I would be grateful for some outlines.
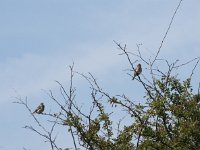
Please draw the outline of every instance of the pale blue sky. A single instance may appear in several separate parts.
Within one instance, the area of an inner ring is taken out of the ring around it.
[[[134,96],[133,91],[138,94],[138,98],[144,94],[136,87],[137,83],[130,82],[129,78],[123,70],[129,67],[124,57],[117,55],[119,53],[113,41],[114,40],[127,44],[129,50],[135,52],[137,43],[142,43],[141,51],[147,57],[155,53],[167,28],[174,10],[180,0],[127,0],[123,1],[119,0],[103,0],[99,1],[85,0],[74,1],[66,0],[6,0],[0,2],[0,77],[1,81],[0,88],[1,93],[0,104],[0,117],[1,121],[0,126],[0,149],[7,150],[15,149],[19,150],[25,147],[32,150],[39,149],[49,149],[49,145],[33,132],[20,128],[24,125],[34,123],[23,107],[12,103],[15,97],[19,95],[23,97],[27,97],[33,109],[41,100],[47,102],[47,109],[51,109],[51,103],[48,103],[48,98],[42,90],[56,89],[55,79],[67,84],[68,70],[67,66],[75,62],[75,70],[86,73],[91,72],[97,77],[103,87],[114,94],[119,94],[126,93]],[[200,0],[184,0],[177,14],[161,51],[161,58],[168,58],[171,60],[179,59],[185,61],[200,56]],[[83,93],[82,89],[88,86],[77,77],[76,85],[80,87],[79,93]],[[66,139],[59,139],[60,146],[66,146]],[[193,78],[199,81],[199,66]],[[181,74],[183,78],[190,73],[184,70]],[[81,102],[84,104],[90,103],[86,100]]]

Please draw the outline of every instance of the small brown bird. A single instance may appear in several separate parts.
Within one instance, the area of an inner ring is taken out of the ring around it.
[[[41,114],[44,110],[45,106],[42,102],[35,110],[33,113]]]
[[[134,80],[135,77],[140,75],[142,71],[141,63],[140,65],[139,63],[134,70],[134,75],[132,80]]]

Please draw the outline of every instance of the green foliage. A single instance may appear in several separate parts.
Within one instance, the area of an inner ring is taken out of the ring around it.
[[[163,150],[181,149],[185,150],[192,149],[200,149],[200,97],[199,93],[195,95],[191,85],[191,79],[187,79],[183,82],[172,76],[163,76],[159,79],[154,79],[152,84],[147,86],[140,78],[138,80],[143,86],[146,91],[144,98],[145,103],[141,104],[136,104],[126,96],[124,95],[111,96],[102,90],[91,74],[91,78],[84,76],[91,85],[91,89],[92,105],[89,113],[84,113],[75,101],[75,91],[71,83],[69,95],[60,83],[61,88],[68,98],[65,102],[65,108],[50,92],[50,97],[61,107],[58,113],[43,113],[39,115],[43,115],[48,116],[54,119],[54,123],[50,131],[47,131],[45,127],[42,126],[40,122],[32,112],[32,110],[28,107],[27,102],[20,101],[21,104],[25,105],[37,123],[40,128],[44,129],[44,134],[31,126],[24,127],[32,130],[47,139],[51,144],[52,150],[59,149],[55,141],[56,137],[52,137],[56,125],[60,125],[67,128],[68,133],[71,134],[74,144],[74,149],[78,150],[83,148],[93,150],[131,150],[135,149],[140,150],[155,150],[165,149]],[[126,117],[129,121],[128,124],[122,122],[123,126],[119,126],[122,120],[114,120],[110,114],[119,111],[119,108],[126,112]],[[60,150],[68,150],[72,149],[68,147]],[[118,127],[116,131],[116,123]]]
[[[148,149],[200,149],[200,95],[192,95],[192,90],[189,79],[182,82],[174,77],[168,77],[163,77],[155,82],[155,88],[150,90],[151,95],[147,94],[146,97],[147,101],[145,105],[138,104],[134,104],[125,97],[109,97],[109,103],[114,108],[118,106],[127,111],[132,121],[131,125],[125,126],[120,130],[118,135],[114,137],[113,131],[111,126],[112,122],[107,112],[106,114],[102,103],[96,101],[96,105],[99,109],[99,115],[90,121],[89,125],[83,125],[81,118],[71,115],[70,114],[64,124],[64,125],[71,126],[75,129],[79,137],[82,142],[82,146],[88,149],[96,149],[103,150],[108,149],[117,150]]]
[[[140,150],[158,150],[162,149],[166,150],[181,149],[185,150],[192,149],[200,149],[200,94],[193,94],[193,90],[191,84],[191,77],[183,82],[170,74],[171,69],[169,64],[169,71],[166,76],[163,72],[161,77],[156,79],[154,75],[152,78],[152,83],[144,78],[144,80],[148,82],[146,84],[139,76],[133,81],[137,80],[142,85],[146,92],[143,100],[144,104],[136,104],[124,94],[113,96],[102,90],[95,79],[90,73],[89,77],[78,73],[90,83],[92,103],[89,112],[84,112],[75,100],[75,89],[73,86],[73,78],[74,74],[73,67],[70,67],[71,71],[71,81],[69,93],[66,92],[63,86],[59,83],[61,87],[61,93],[65,102],[64,104],[55,98],[50,91],[50,97],[60,108],[59,112],[53,113],[45,113],[39,114],[53,118],[54,123],[50,131],[43,127],[40,122],[30,108],[28,107],[27,102],[20,100],[20,104],[24,104],[37,123],[40,129],[42,128],[44,132],[39,131],[31,126],[24,127],[30,129],[47,139],[51,144],[52,150],[59,149],[55,141],[56,137],[52,137],[56,125],[60,125],[67,128],[68,133],[72,136],[75,150],[81,149],[98,150],[131,150],[135,149]],[[120,109],[124,111],[128,120],[128,121],[121,126],[122,119],[117,120],[112,118],[111,114],[121,110]],[[72,149],[70,148],[65,148],[65,150]],[[116,124],[118,127],[116,130]]]

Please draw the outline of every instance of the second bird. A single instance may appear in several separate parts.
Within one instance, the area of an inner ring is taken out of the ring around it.
[[[42,102],[36,109],[33,113],[41,114],[44,110],[45,106]]]
[[[142,70],[141,64],[138,64],[134,70],[134,74],[133,79],[134,80],[136,76],[139,76],[141,74]]]

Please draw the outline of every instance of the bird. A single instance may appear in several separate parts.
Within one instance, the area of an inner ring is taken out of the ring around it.
[[[134,75],[132,80],[134,80],[136,76],[139,76],[141,74],[142,70],[141,64],[138,64],[134,70]]]
[[[40,103],[40,104],[35,110],[33,113],[35,113],[39,114],[43,113],[45,107],[44,103]]]

